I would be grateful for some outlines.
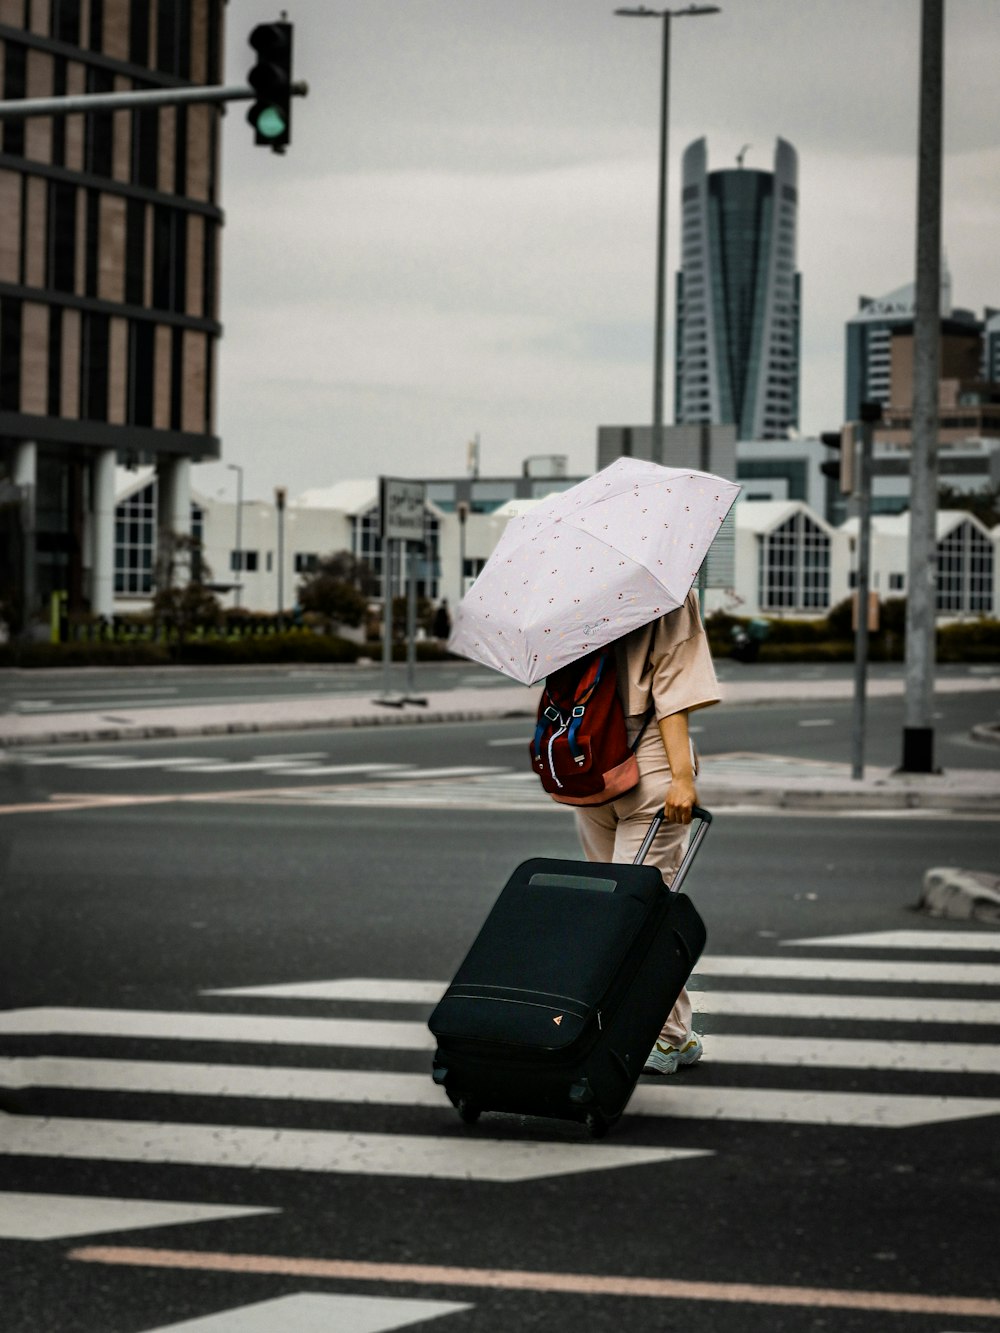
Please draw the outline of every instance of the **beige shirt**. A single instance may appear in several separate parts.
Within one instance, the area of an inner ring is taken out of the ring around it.
[[[677,712],[694,710],[718,702],[720,694],[706,634],[700,616],[697,593],[692,589],[681,607],[617,640],[615,644],[618,684],[626,717],[644,715],[652,702],[657,720]]]

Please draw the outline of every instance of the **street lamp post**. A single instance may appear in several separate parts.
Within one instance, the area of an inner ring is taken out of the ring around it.
[[[276,487],[274,492],[277,518],[277,608],[279,627],[282,626],[283,612],[284,534],[284,521],[287,490],[283,487]]]
[[[459,602],[464,595],[466,547],[466,525],[470,508],[469,502],[459,501],[456,507],[460,528],[460,557],[459,561],[460,571],[458,598]]]
[[[243,466],[234,464],[230,464],[226,466],[237,473],[236,537],[236,552],[237,572],[238,576],[234,592],[234,606],[239,607],[241,603],[243,559],[242,544],[242,514],[243,492]]]
[[[662,428],[664,424],[663,392],[665,351],[667,195],[668,175],[668,122],[669,100],[670,36],[671,18],[702,16],[722,12],[718,6],[693,4],[683,9],[650,9],[643,6],[619,8],[614,11],[617,16],[662,19],[660,137],[657,240],[656,302],[655,312],[653,424],[654,430],[654,462],[663,463]]]

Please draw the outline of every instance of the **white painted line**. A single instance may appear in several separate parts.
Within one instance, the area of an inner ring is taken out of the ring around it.
[[[528,737],[520,737],[513,738],[494,739],[487,742],[490,747],[524,747],[526,752],[530,742]]]
[[[76,768],[82,767],[97,768],[103,771],[112,771],[142,769],[195,769],[205,771],[204,766],[213,761],[195,757],[159,758],[137,758],[115,757],[107,760],[80,760],[64,761],[68,766]]]
[[[46,1057],[21,1060],[19,1070],[9,1071],[0,1066],[0,1086],[31,1086],[69,1090],[113,1091],[134,1094],[199,1096],[382,1105],[446,1109],[451,1103],[428,1074],[288,1067]],[[887,1043],[815,1042],[805,1039],[723,1037],[714,1034],[706,1039],[706,1057],[714,1064],[747,1064],[772,1067],[871,1069],[903,1071],[1000,1074],[1000,1049],[962,1046],[972,1056],[965,1062],[942,1043],[943,1063],[935,1063],[922,1043]],[[975,1114],[995,1114],[1000,1101],[949,1096],[926,1098],[894,1093],[879,1095],[874,1102],[933,1103],[933,1107],[970,1104],[985,1108]],[[720,1098],[718,1118],[744,1119],[741,1107],[750,1089],[725,1087],[702,1090]],[[753,1115],[754,1119],[779,1119],[784,1090],[767,1090],[768,1115]],[[836,1101],[843,1094],[818,1090],[808,1094],[820,1108],[828,1096]],[[691,1085],[670,1078],[661,1084],[687,1096]],[[866,1047],[853,1062],[848,1048],[857,1044]],[[879,1054],[884,1045],[896,1048]]]
[[[327,752],[323,752],[306,752],[266,754],[250,756],[256,760],[276,762],[277,761],[313,761],[327,759]]]
[[[695,979],[704,976],[727,976],[885,983],[893,982],[966,986],[983,985],[1000,987],[1000,964],[916,962],[893,960],[810,958],[703,955],[696,966]]]
[[[748,1122],[789,1123],[866,1128],[904,1128],[981,1117],[1000,1115],[1000,1099],[869,1094],[747,1088],[731,1089],[696,1088],[689,1086],[667,1088],[644,1083],[637,1088],[628,1106],[631,1114]]]
[[[953,1074],[1000,1074],[1000,1046],[994,1044],[957,1042],[951,1040],[929,1041],[874,1041],[804,1037],[755,1036],[713,1034],[705,1039],[706,1057],[715,1063],[757,1066],[862,1069]]]
[[[204,764],[197,770],[199,774],[204,773],[227,773],[261,771],[294,771],[294,763],[282,763],[272,760],[253,760],[251,761],[229,761],[209,762]]]
[[[282,764],[274,763],[268,766],[288,776],[348,775],[353,774],[380,773],[396,775],[411,771],[413,766],[404,764],[384,763],[368,763],[317,765],[302,765],[290,766],[295,761],[288,760]]]
[[[715,1015],[789,1017],[860,1021],[884,1021],[918,1023],[923,1025],[946,1024],[953,1026],[975,1024],[1000,1025],[1000,1001],[957,1000],[833,994],[691,991],[694,1012]]]
[[[56,765],[71,766],[102,766],[103,764],[115,762],[119,756],[111,755],[83,755],[77,756],[57,755],[38,755],[27,754],[18,756],[18,761],[27,765],[36,766],[52,766]]]
[[[927,951],[1000,951],[1000,932],[985,930],[981,932],[961,931],[907,930],[891,930],[878,932],[817,937],[782,941],[782,945],[817,947],[841,947]]]
[[[178,687],[124,687],[117,689],[64,689],[58,691],[58,699],[78,697],[85,698],[100,698],[125,699],[130,696],[169,695],[177,695],[179,691]]]
[[[929,999],[891,996],[700,990],[697,975],[689,988],[695,1013],[764,1016],[960,1024],[1000,1024],[1000,1001]],[[382,981],[375,979],[347,979],[256,988],[244,988],[210,993],[322,1000],[390,1001],[406,1003],[436,1003],[446,988],[441,982]]]
[[[0,1238],[22,1240],[49,1240],[266,1214],[281,1211],[270,1208],[155,1201],[147,1199],[132,1199],[12,1192],[0,1192]]]
[[[834,726],[836,724],[835,719],[822,718],[820,719],[807,719],[799,720],[797,726],[804,728],[810,728]]]
[[[501,768],[484,766],[456,766],[431,769],[416,769],[409,775],[416,781],[431,779],[499,774],[505,771]]]
[[[11,1116],[0,1149],[6,1155],[64,1159],[188,1165],[263,1170],[306,1171],[324,1174],[356,1174],[437,1179],[518,1182],[603,1170],[680,1161],[708,1155],[704,1150],[620,1146],[601,1142],[507,1141],[464,1135],[456,1117],[456,1130],[452,1136],[361,1134],[338,1131],[311,1131],[255,1127]]]
[[[423,1023],[311,1018],[290,1018],[258,1015],[53,1008],[39,1008],[0,1012],[0,1033],[86,1035],[164,1039],[295,1044],[313,1046],[368,1046],[379,1049],[433,1050],[436,1043]]]
[[[447,982],[375,978],[344,978],[331,980],[209,990],[201,993],[210,995],[253,996],[279,998],[329,1000],[352,1000],[369,1002],[416,1003],[436,1004],[447,988]]]
[[[152,1329],[148,1333],[273,1333],[278,1328],[284,1333],[389,1333],[474,1308],[470,1305],[451,1302],[305,1292],[299,1292]]]

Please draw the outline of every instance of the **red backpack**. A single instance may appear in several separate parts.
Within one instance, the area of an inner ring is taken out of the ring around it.
[[[610,646],[562,667],[548,677],[538,707],[536,731],[530,747],[532,765],[544,788],[557,802],[573,805],[597,805],[609,803],[635,786],[640,776],[635,752],[649,717],[631,747],[628,743],[625,717],[617,689],[617,673],[614,648]]]

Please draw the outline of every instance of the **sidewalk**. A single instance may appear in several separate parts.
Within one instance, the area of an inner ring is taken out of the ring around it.
[[[0,714],[0,749],[44,745],[338,728],[471,721],[534,716],[540,688],[502,684],[427,693],[425,705],[386,706],[366,695],[339,693],[304,699],[277,699],[263,703],[130,708],[59,714]],[[900,775],[888,769],[867,768],[861,780],[852,779],[849,766],[761,754],[714,755],[704,761],[698,791],[706,807],[773,806],[792,809],[840,809],[902,810],[916,807],[1000,816],[1000,751],[996,768],[960,770],[928,775]],[[740,704],[852,698],[852,681],[834,680],[724,682],[723,699]],[[1000,674],[939,679],[938,692],[1000,693]],[[870,680],[868,701],[903,693],[903,680]],[[984,723],[984,744],[995,728]],[[995,712],[995,704],[984,703],[984,713]]]

